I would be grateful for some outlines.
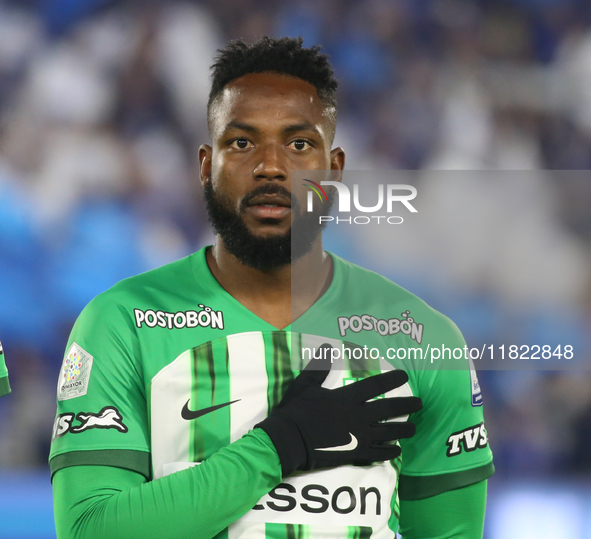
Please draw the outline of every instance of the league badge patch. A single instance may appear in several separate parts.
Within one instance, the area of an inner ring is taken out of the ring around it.
[[[469,358],[470,373],[471,389],[471,401],[473,407],[478,406],[482,406],[483,403],[481,390],[476,371],[473,361]]]
[[[87,392],[89,379],[93,361],[93,356],[88,353],[74,342],[66,354],[64,358],[59,377],[57,394],[60,401],[66,400],[85,395]]]

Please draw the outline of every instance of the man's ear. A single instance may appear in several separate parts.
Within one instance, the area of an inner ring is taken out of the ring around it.
[[[211,180],[212,147],[206,144],[202,144],[199,148],[198,154],[200,171],[200,181],[203,187],[205,187],[205,184]]]
[[[331,174],[330,176],[332,181],[337,181],[342,182],[342,172],[344,168],[345,164],[345,154],[344,150],[340,147],[335,147],[330,153]]]

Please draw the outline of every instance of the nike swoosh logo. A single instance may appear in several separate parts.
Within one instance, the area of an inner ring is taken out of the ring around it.
[[[358,445],[358,441],[356,437],[351,433],[349,433],[351,437],[351,441],[347,444],[338,446],[322,448],[316,448],[317,451],[351,451],[355,449]]]
[[[186,420],[192,420],[214,411],[237,402],[242,399],[239,399],[229,402],[194,411],[189,409],[188,405],[190,401],[190,398],[185,404],[181,412],[181,417]]]

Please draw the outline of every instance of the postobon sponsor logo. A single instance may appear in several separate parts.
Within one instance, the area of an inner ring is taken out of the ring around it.
[[[224,329],[223,311],[215,311],[210,308],[200,304],[201,311],[190,310],[186,311],[170,312],[134,309],[136,326],[140,328],[144,325],[149,328],[159,327],[170,329],[177,329],[201,327],[210,327],[214,329]]]
[[[401,313],[401,318],[379,319],[369,314],[355,315],[348,317],[338,317],[339,330],[341,337],[346,337],[348,330],[357,333],[364,331],[373,331],[383,336],[401,333],[408,336],[419,344],[421,344],[422,340],[424,325],[416,322],[410,316],[410,310]]]

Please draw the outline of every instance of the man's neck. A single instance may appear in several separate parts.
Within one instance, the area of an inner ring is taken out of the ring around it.
[[[310,308],[313,303],[326,291],[332,279],[332,259],[323,252],[320,238],[315,243],[311,251],[292,264],[270,271],[261,271],[245,265],[227,251],[221,239],[218,238],[218,242],[206,252],[206,259],[211,272],[223,288],[238,301],[257,316],[279,329],[284,328]]]

